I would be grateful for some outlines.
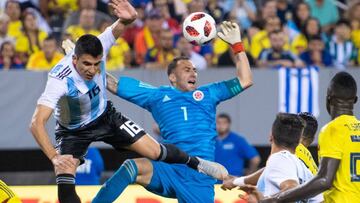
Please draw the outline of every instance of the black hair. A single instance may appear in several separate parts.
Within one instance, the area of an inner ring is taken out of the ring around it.
[[[225,113],[222,113],[218,114],[217,118],[222,118],[226,119],[228,123],[231,123],[231,118],[229,114]]]
[[[94,57],[97,57],[103,54],[103,48],[101,42],[96,36],[89,34],[85,34],[78,39],[75,45],[75,54],[78,58],[79,57],[84,54],[88,54]]]
[[[271,31],[268,35],[269,37],[274,34],[284,33],[283,32],[281,29],[276,29],[278,30]]]
[[[305,22],[301,22],[301,21],[297,15],[297,11],[298,11],[300,6],[302,5],[306,5],[309,11],[310,14],[310,8],[308,4],[306,2],[302,1],[297,4],[296,5],[293,9],[292,12],[293,19],[295,24],[299,30],[302,28],[306,21],[305,19]]]
[[[346,26],[350,28],[351,26],[351,25],[349,21],[345,19],[340,19],[340,20],[336,22],[336,27],[339,26],[345,25]]]
[[[332,78],[329,88],[330,92],[330,95],[338,99],[343,100],[351,100],[356,98],[357,92],[357,85],[355,80],[352,75],[346,72],[343,71],[338,73]]]
[[[178,56],[180,57],[175,57],[170,63],[168,66],[167,71],[168,77],[172,72],[173,74],[173,72],[177,66],[178,61],[185,60],[190,60],[190,58],[185,56]]]
[[[278,113],[272,127],[272,133],[274,141],[276,145],[296,150],[295,149],[299,143],[300,138],[302,134],[304,127],[304,122],[299,116],[295,114],[285,113]]]
[[[308,41],[310,38],[311,37],[307,31],[307,26],[309,22],[313,20],[316,21],[319,28],[319,30],[317,34],[315,35],[320,35],[322,31],[321,32],[321,27],[320,23],[318,19],[313,17],[309,17],[304,23],[302,27],[301,28],[301,34],[302,32]]]
[[[309,144],[311,144],[315,137],[315,135],[317,131],[318,127],[318,123],[316,119],[311,113],[305,112],[301,112],[297,114],[306,122],[305,127],[302,136],[305,139],[309,141]]]

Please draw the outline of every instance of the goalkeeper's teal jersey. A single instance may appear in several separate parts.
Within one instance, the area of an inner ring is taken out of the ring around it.
[[[148,110],[152,115],[159,126],[161,134],[165,143],[169,143],[174,144],[184,151],[193,156],[197,156],[209,160],[214,160],[215,143],[215,139],[217,135],[216,128],[216,107],[219,103],[232,97],[240,93],[242,89],[237,78],[231,80],[214,83],[199,87],[195,91],[187,92],[182,92],[174,87],[168,86],[155,87],[135,79],[127,77],[120,77],[117,94],[121,97]]]

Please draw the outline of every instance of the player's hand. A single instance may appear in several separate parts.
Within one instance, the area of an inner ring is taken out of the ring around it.
[[[75,173],[77,166],[78,160],[72,157],[74,156],[70,155],[64,155],[56,154],[51,160],[52,164],[53,163],[55,170],[56,173],[66,173],[75,174]]]
[[[223,21],[220,26],[221,26],[221,31],[217,33],[218,37],[222,39],[224,41],[232,45],[236,43],[241,42],[241,34],[240,29],[238,24],[233,22],[227,21]]]
[[[114,9],[114,14],[119,18],[121,23],[122,23],[125,25],[132,23],[137,17],[137,13],[135,9],[128,1],[129,0],[111,0],[113,1],[108,4]]]
[[[75,47],[75,45],[71,40],[67,39],[63,41],[62,42],[62,47],[65,51],[66,54],[68,54],[72,52]]]
[[[230,190],[238,186],[234,184],[233,181],[234,181],[236,177],[234,176],[228,175],[223,181],[223,183],[221,187],[221,189],[226,190],[224,191],[229,190]]]
[[[256,186],[250,185],[243,185],[245,186],[240,186],[239,189],[245,192],[239,195],[240,198],[245,200],[249,203],[257,203],[261,201],[264,197],[262,193],[257,190]]]

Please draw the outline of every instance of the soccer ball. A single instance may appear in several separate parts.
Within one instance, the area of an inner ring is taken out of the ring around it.
[[[210,42],[216,35],[216,24],[214,19],[209,14],[202,12],[194,12],[187,16],[183,23],[183,34],[186,39],[191,43],[195,45],[202,45]]]

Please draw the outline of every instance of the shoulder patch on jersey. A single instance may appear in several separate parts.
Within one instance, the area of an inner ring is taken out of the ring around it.
[[[162,102],[166,102],[171,100],[171,98],[167,95],[165,95],[162,101]]]
[[[198,90],[197,90],[193,92],[193,97],[196,101],[200,101],[203,100],[204,96],[204,93],[202,91]]]
[[[71,73],[72,71],[69,66],[68,66],[64,68],[63,69],[63,65],[59,65],[55,67],[54,67],[49,74],[51,76],[57,78],[61,80],[63,79]]]

